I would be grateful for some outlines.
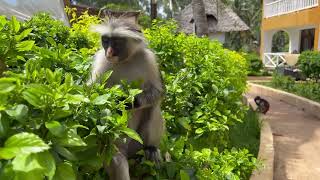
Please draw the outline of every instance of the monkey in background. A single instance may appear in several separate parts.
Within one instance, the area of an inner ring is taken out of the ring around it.
[[[257,106],[257,110],[255,111],[260,112],[262,112],[260,113],[266,114],[268,111],[270,107],[270,105],[268,101],[264,99],[259,96],[256,96],[254,99],[255,102]]]
[[[105,86],[109,87],[117,84],[121,84],[121,80],[125,80],[130,83],[136,81],[142,82],[140,88],[143,92],[135,97],[133,107],[128,107],[132,112],[132,116],[128,121],[128,127],[136,131],[141,137],[144,143],[143,145],[131,139],[124,143],[118,145],[119,151],[113,158],[107,169],[110,179],[115,180],[130,180],[129,167],[127,159],[135,155],[137,151],[144,149],[146,158],[159,164],[161,158],[159,149],[158,149],[164,129],[164,123],[161,114],[160,104],[164,91],[161,77],[156,60],[156,56],[151,50],[146,47],[145,39],[138,26],[120,19],[113,19],[108,23],[95,26],[95,31],[101,35],[102,49],[98,51],[95,55],[93,66],[91,72],[91,76],[87,84],[89,85],[99,80],[102,74],[109,70],[113,71]]]

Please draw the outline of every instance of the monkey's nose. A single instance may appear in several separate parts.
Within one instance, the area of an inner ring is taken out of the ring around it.
[[[113,49],[109,47],[107,50],[107,54],[106,52],[107,56],[108,57],[113,57],[114,55],[114,50]]]

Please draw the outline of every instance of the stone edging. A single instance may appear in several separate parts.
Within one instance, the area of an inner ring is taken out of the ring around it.
[[[299,109],[304,111],[309,114],[314,116],[319,119],[320,119],[320,103],[315,102],[306,98],[302,97],[286,92],[268,87],[265,86],[252,83],[249,82],[248,84],[250,91],[253,91],[258,93],[256,94],[261,94],[261,96],[269,96],[273,98],[287,103],[288,104],[295,106]]]
[[[262,119],[261,129],[260,138],[260,144],[259,148],[258,159],[262,161],[263,165],[262,167],[254,171],[251,177],[250,176],[250,180],[273,180],[274,157],[273,135],[269,124],[266,119]]]
[[[260,143],[258,157],[258,159],[262,161],[263,165],[263,166],[253,172],[251,178],[250,176],[250,180],[273,180],[273,176],[274,158],[274,154],[273,137],[272,133],[271,128],[267,120],[262,116],[260,116],[261,120]],[[255,109],[255,104],[253,100],[248,98],[249,97],[245,96],[243,98],[243,102],[252,108]]]

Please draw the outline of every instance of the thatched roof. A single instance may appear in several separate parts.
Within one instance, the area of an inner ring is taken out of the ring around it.
[[[208,19],[209,28],[209,32],[221,32],[242,31],[249,30],[249,28],[232,9],[228,7],[219,0],[203,0],[205,5],[206,12]],[[180,25],[182,31],[189,34],[194,32],[193,16],[193,12],[191,4],[190,4],[184,8],[180,13],[180,14],[176,16],[176,19]]]

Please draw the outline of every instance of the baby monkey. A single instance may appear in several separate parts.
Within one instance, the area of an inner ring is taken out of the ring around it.
[[[262,112],[260,113],[266,114],[268,111],[270,107],[270,105],[268,101],[264,99],[259,96],[256,96],[254,99],[255,102],[257,106],[257,110],[255,111],[260,112]]]
[[[160,163],[160,152],[158,148],[164,130],[164,126],[160,108],[161,98],[163,95],[163,86],[155,55],[151,50],[146,47],[145,39],[138,26],[121,19],[115,19],[106,24],[97,25],[94,30],[101,35],[102,48],[97,52],[95,56],[90,79],[88,85],[98,81],[102,74],[110,70],[113,72],[107,82],[107,87],[119,84],[124,80],[130,83],[137,81],[142,82],[140,86],[142,92],[136,96],[132,107],[128,107],[132,112],[132,116],[128,121],[128,127],[136,131],[142,138],[144,146],[131,139],[125,143],[119,143],[118,147],[119,151],[113,158],[107,169],[110,179],[115,180],[130,180],[128,161],[127,159],[135,155],[137,151],[144,149],[147,159]]]

